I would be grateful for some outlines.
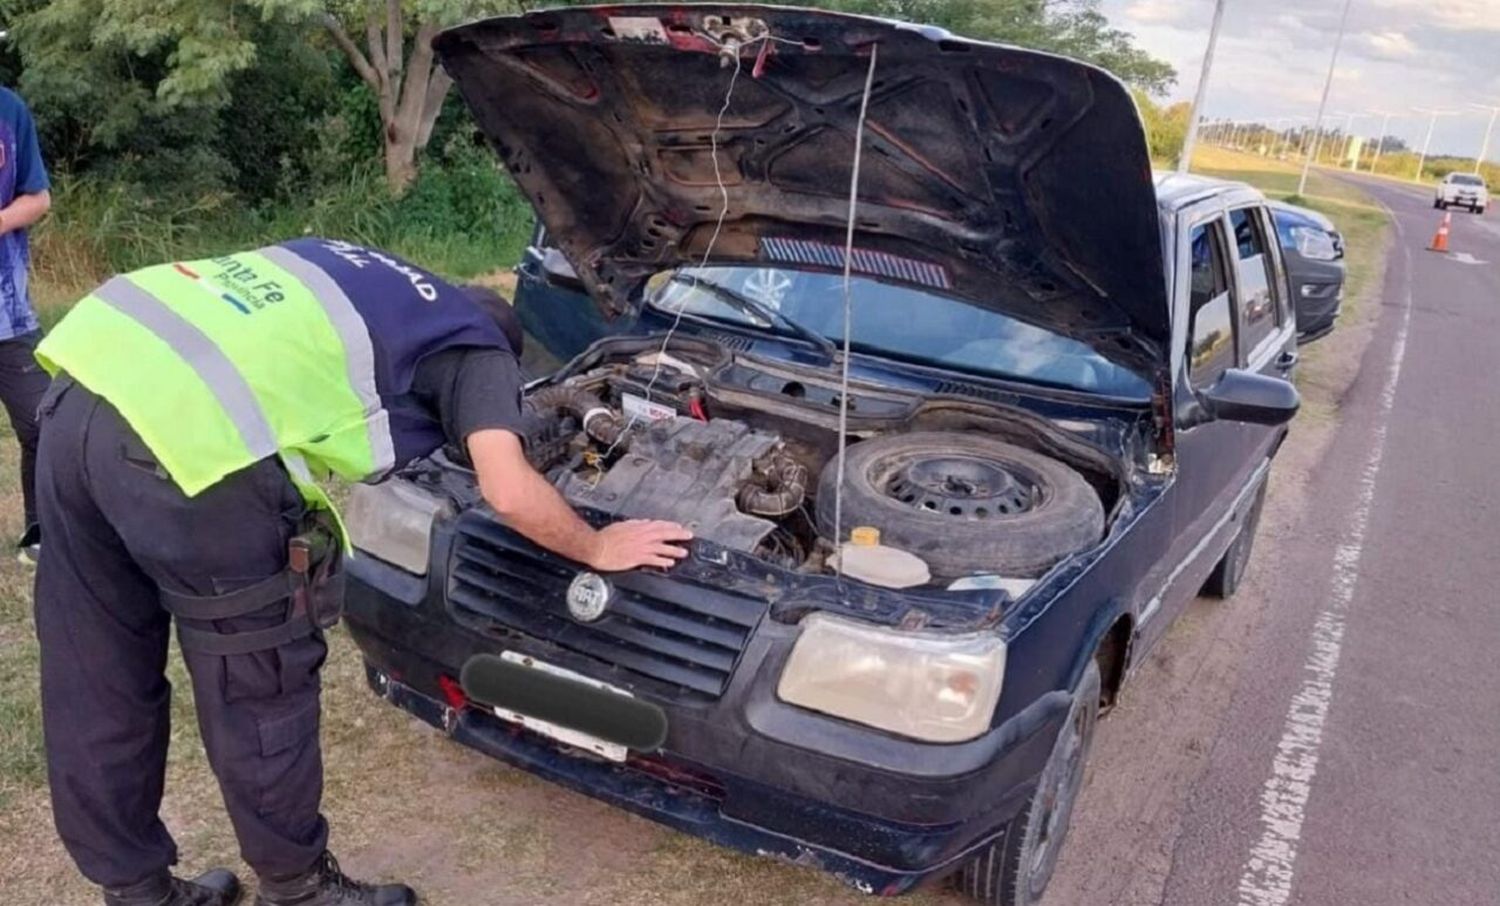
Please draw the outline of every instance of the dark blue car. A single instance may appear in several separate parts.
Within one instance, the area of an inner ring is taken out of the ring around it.
[[[1320,212],[1278,201],[1271,201],[1270,206],[1280,239],[1290,288],[1293,296],[1300,343],[1306,344],[1325,336],[1333,330],[1342,305],[1346,275],[1344,239],[1332,221]]]
[[[937,30],[825,12],[745,6],[636,5],[555,10],[450,29],[435,44],[476,118],[547,229],[524,263],[518,306],[546,375],[528,390],[527,456],[589,520],[659,517],[694,527],[692,556],[674,569],[599,576],[532,545],[495,518],[459,459],[440,454],[353,496],[347,517],[358,547],[346,615],[376,693],[464,744],[555,782],[721,844],[830,871],[864,891],[893,895],[946,877],[989,904],[1035,903],[1056,865],[1097,719],[1183,606],[1199,592],[1232,595],[1246,567],[1271,463],[1294,413],[1295,322],[1274,224],[1264,198],[1246,186],[1188,177],[1151,178],[1143,129],[1127,90],[1107,72],[1062,57],[962,40]],[[857,213],[848,219],[854,135],[870,80]]]

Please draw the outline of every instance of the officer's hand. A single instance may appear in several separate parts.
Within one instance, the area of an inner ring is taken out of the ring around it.
[[[643,520],[632,520],[612,524],[596,533],[594,552],[587,562],[593,569],[603,572],[619,572],[645,566],[668,568],[687,555],[687,549],[681,544],[692,539],[693,535],[688,529],[674,522]]]

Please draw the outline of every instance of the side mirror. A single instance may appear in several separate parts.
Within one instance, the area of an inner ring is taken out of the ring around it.
[[[1212,386],[1198,394],[1205,413],[1214,419],[1273,426],[1283,425],[1295,416],[1300,406],[1300,394],[1292,383],[1285,380],[1239,369],[1229,369]]]

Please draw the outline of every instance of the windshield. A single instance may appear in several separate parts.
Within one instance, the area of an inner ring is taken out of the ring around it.
[[[1479,176],[1455,174],[1450,176],[1451,182],[1455,184],[1469,186],[1483,186],[1484,182]]]
[[[852,279],[852,347],[858,351],[967,371],[1134,399],[1149,399],[1150,387],[1142,377],[1103,358],[1088,345],[968,303],[916,289],[859,277]],[[790,335],[800,330],[843,343],[843,279],[841,275],[762,267],[686,268],[658,275],[647,288],[647,302],[658,310],[708,318]]]

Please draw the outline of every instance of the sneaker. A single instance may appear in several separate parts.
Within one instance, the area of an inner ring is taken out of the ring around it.
[[[223,869],[214,869],[190,881],[178,878],[165,871],[128,887],[103,890],[105,906],[232,906],[240,900],[242,891],[238,878],[232,873]]]
[[[374,885],[356,881],[344,875],[332,854],[325,852],[316,865],[303,875],[281,880],[261,880],[255,906],[417,906],[416,892],[404,884]]]
[[[29,566],[35,566],[39,558],[41,546],[39,525],[33,523],[25,532],[17,545],[18,559],[22,564]]]

